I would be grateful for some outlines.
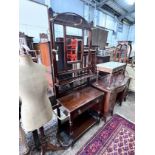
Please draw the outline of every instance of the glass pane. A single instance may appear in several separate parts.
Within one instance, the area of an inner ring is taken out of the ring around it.
[[[106,18],[106,26],[105,27],[109,29],[112,29],[113,31],[115,22],[113,17],[107,15]]]
[[[82,36],[82,29],[71,27],[67,26],[66,29],[66,34],[68,35],[81,36]]]
[[[106,15],[101,12],[99,12],[99,26],[105,27]]]
[[[54,24],[55,36],[55,41],[57,41],[57,39],[62,38],[64,37],[63,28],[63,26],[58,24]]]
[[[84,30],[84,45],[88,45],[88,41],[89,31],[88,30]]]

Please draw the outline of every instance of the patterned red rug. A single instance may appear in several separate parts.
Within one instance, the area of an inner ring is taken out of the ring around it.
[[[116,114],[115,114],[94,136],[89,139],[89,140],[85,145],[77,154],[78,155],[134,155],[135,153],[135,125],[124,118]]]

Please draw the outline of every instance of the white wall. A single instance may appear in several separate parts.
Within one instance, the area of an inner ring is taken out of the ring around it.
[[[128,34],[130,26],[125,24],[123,24],[123,31],[122,32],[118,32],[117,35],[117,41],[127,41],[128,39]]]
[[[133,25],[131,26],[130,27],[128,36],[128,40],[135,42],[135,25]]]
[[[107,42],[109,42],[110,46],[115,46],[117,45],[117,41],[124,40],[129,40],[134,41],[134,26],[130,26],[125,24],[123,24],[123,28],[122,32],[117,32],[117,29],[118,21],[114,16],[110,16],[90,6],[84,4],[82,1],[78,0],[45,0],[45,4],[51,5],[52,9],[56,12],[58,13],[67,12],[73,12],[78,14],[84,17],[86,20],[95,22],[94,23],[94,25],[98,25],[106,28],[109,29],[108,37]],[[20,0],[20,8],[19,12],[20,18],[19,17],[20,26],[19,24],[20,30],[20,31],[24,32],[29,35],[35,37],[34,41],[38,42],[39,40],[39,33],[49,33],[48,25],[48,21],[46,7],[30,1],[28,0]],[[118,33],[113,33],[116,32]]]
[[[83,16],[83,12],[84,8],[83,9],[84,5],[83,2],[79,0],[51,0],[51,6],[53,10],[54,11],[58,13],[67,12],[73,12],[79,14],[79,15]]]
[[[84,3],[84,11],[83,16],[88,22],[93,21],[95,26],[98,25],[106,28],[110,30],[107,31],[109,31],[107,41],[108,42],[110,46],[116,46],[119,40],[120,41],[135,41],[135,25],[131,26],[127,24],[123,24],[123,27],[121,32],[119,32],[117,31],[117,27],[119,22],[117,18],[112,15],[111,16],[104,13],[98,10],[97,10],[91,6],[85,5]]]
[[[43,5],[27,0],[20,0],[19,3],[19,31],[23,32],[27,35],[34,37],[34,42],[39,42],[39,34],[41,33],[45,33],[49,34],[48,16],[47,11],[47,7]]]
[[[117,27],[119,22],[117,18],[112,15],[111,16],[104,13],[100,11],[95,9],[94,7],[92,10],[92,6],[89,6],[85,4],[84,7],[84,18],[89,21],[94,21],[94,24],[95,26],[98,25],[102,27],[107,28],[109,33],[108,34],[107,42],[108,42],[110,46],[116,46],[118,41],[121,41],[134,40],[134,32],[133,28],[130,28],[130,26],[126,24],[123,24],[123,28],[121,32],[119,32],[117,31]],[[93,17],[91,16],[94,15]],[[89,12],[90,11],[92,12]]]

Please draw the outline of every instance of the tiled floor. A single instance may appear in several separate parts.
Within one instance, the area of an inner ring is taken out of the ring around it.
[[[90,137],[96,133],[98,129],[102,127],[104,124],[104,123],[102,120],[99,124],[93,127],[87,132],[75,143],[73,147],[69,147],[68,149],[61,151],[53,152],[49,152],[45,154],[47,155],[75,155],[78,150],[87,142]],[[124,103],[123,101],[122,106],[116,105],[114,111],[114,113],[116,113],[133,122],[135,122],[135,94],[131,92],[130,92],[127,97],[126,103],[125,101]],[[38,153],[31,153],[31,155],[41,155]],[[53,130],[53,132],[56,132],[56,130]],[[51,141],[53,141],[52,139]],[[53,137],[54,139],[54,136]]]

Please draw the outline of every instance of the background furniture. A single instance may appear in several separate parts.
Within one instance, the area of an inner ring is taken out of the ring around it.
[[[120,74],[124,75],[125,71],[126,65],[125,63],[116,62],[112,61],[108,62],[95,65],[97,66],[97,79],[98,81],[99,73],[100,72],[102,72],[110,74],[108,81],[109,79],[109,87],[110,85],[110,84],[113,82],[111,81],[117,79],[112,77],[119,75]]]
[[[34,50],[33,43],[33,37],[31,37],[24,34],[26,33],[20,32],[19,33],[19,45],[26,45],[32,50]]]
[[[50,57],[49,52],[50,54],[50,48],[49,50],[50,47],[49,42],[43,42],[38,44],[41,56],[41,60],[42,64],[46,66],[46,67],[50,67]]]
[[[38,63],[40,63],[44,65],[45,67],[46,65],[47,72],[46,76],[48,80],[49,90],[50,91],[54,92],[52,91],[53,89],[53,82],[51,72],[51,59],[50,55],[51,51],[50,43],[48,37],[49,36],[45,33],[40,33],[40,41],[39,43],[35,43],[34,46],[35,48],[38,52]]]
[[[124,63],[110,61],[110,62],[103,63],[95,65],[97,66],[97,81],[91,85],[95,86],[94,87],[99,89],[105,92],[105,97],[103,103],[102,113],[104,116],[104,117],[106,121],[106,117],[111,113],[112,116],[113,112],[114,106],[115,105],[117,98],[119,101],[121,106],[122,100],[126,98],[128,88],[130,80],[130,78],[126,77],[125,78],[125,74],[126,64]],[[99,72],[104,73],[103,75],[101,74],[100,76]]]
[[[107,41],[108,31],[107,31],[102,28],[93,28],[92,33],[92,45],[95,45],[99,47],[99,49],[104,49],[107,44]]]
[[[33,61],[37,63],[38,61],[38,57],[37,50],[34,50],[33,41],[33,37],[28,36],[23,33],[24,32],[19,32],[19,46],[21,47],[23,45],[28,47],[29,49],[29,53],[31,56]]]
[[[97,55],[96,58],[96,63],[98,64],[108,62],[110,61],[110,56],[103,56]]]
[[[133,42],[129,41],[118,41],[118,44],[115,50],[114,49],[114,54],[113,59],[114,61],[123,62],[125,63],[129,62],[130,57],[132,49],[132,45],[130,44]]]
[[[93,83],[92,86],[93,86],[98,89],[103,91],[105,94],[104,100],[101,102],[103,102],[102,107],[102,113],[104,117],[104,118],[106,122],[106,119],[109,114],[113,115],[114,106],[115,106],[117,99],[120,105],[121,105],[123,100],[126,100],[126,98],[130,81],[130,79],[129,77],[125,77],[121,75],[117,76],[115,80],[111,84],[109,88],[108,76],[110,75],[103,77],[98,81]]]
[[[133,92],[135,92],[135,66],[134,66],[131,64],[127,64],[126,69],[126,75],[130,77],[131,78],[129,86],[129,90]]]

